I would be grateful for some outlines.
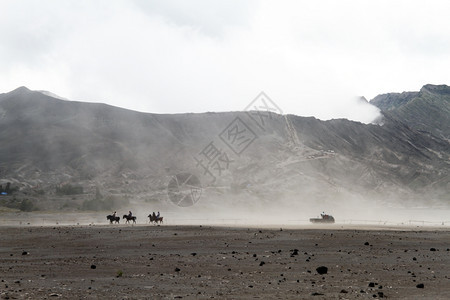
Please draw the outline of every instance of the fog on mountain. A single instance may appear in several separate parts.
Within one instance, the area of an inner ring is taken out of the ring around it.
[[[32,91],[24,87],[0,95],[0,183],[4,188],[8,182],[14,189],[14,202],[8,197],[0,197],[0,205],[17,208],[27,198],[27,209],[96,210],[158,207],[181,214],[200,215],[216,218],[232,217],[278,222],[288,219],[307,218],[323,210],[330,210],[342,218],[388,216],[393,207],[439,207],[449,205],[450,105],[450,86],[425,85],[420,91],[379,95],[369,102],[382,112],[374,124],[365,124],[344,119],[323,121],[315,118],[273,113],[261,117],[261,112],[233,112],[186,114],[158,114],[142,113],[106,105],[63,100],[50,92]],[[179,199],[192,201],[191,205],[177,205],[170,196],[176,196],[169,186],[170,181],[182,178],[198,178],[195,194]],[[232,135],[235,128],[243,128],[248,131],[245,137],[237,137]]]

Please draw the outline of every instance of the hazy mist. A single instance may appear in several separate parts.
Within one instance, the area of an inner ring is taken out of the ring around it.
[[[324,119],[347,118],[370,123],[377,115],[377,110],[367,105],[358,105],[352,100],[360,95],[370,99],[380,93],[413,90],[425,83],[443,84],[448,78],[450,43],[449,4],[445,1],[433,1],[433,5],[423,1],[411,3],[407,1],[379,1],[372,3],[356,1],[336,2],[280,1],[276,3],[269,1],[182,1],[11,1],[7,0],[0,3],[0,34],[2,38],[0,49],[0,92],[7,92],[19,86],[25,86],[37,90],[47,90],[73,100],[101,102],[141,111],[159,113],[171,113],[242,110],[262,89],[287,113]]]
[[[411,3],[406,1],[369,3],[357,1],[336,2],[278,1],[175,1],[6,1],[0,2],[0,92],[0,130],[1,144],[0,183],[11,182],[36,201],[44,211],[55,204],[55,211],[77,209],[99,190],[107,197],[123,200],[123,214],[130,208],[137,213],[141,225],[149,212],[161,210],[172,223],[283,224],[301,225],[322,212],[330,212],[342,223],[361,222],[396,225],[416,220],[445,224],[449,201],[448,158],[448,86],[424,85],[448,82],[450,62],[450,5],[444,1]],[[173,177],[184,171],[200,177],[202,195],[196,206],[181,208],[170,202],[166,188]],[[213,141],[223,155],[227,150],[231,161],[213,184],[195,159]],[[253,134],[254,142],[242,153],[230,148],[221,136],[238,117]],[[267,108],[249,105],[262,90],[272,102],[273,115],[264,127],[243,110],[260,112]],[[85,186],[85,194],[59,199],[54,192],[56,187],[68,183]],[[387,110],[367,101],[382,93],[412,91],[416,93],[380,96]],[[396,113],[391,110],[417,96],[421,99]],[[35,193],[38,188],[49,192],[41,203]],[[103,222],[103,211],[91,219]]]

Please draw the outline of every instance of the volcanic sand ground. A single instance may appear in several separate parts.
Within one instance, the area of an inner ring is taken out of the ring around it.
[[[369,230],[343,229],[339,226],[329,229],[297,229],[237,228],[198,226],[113,225],[37,227],[25,226],[0,226],[0,293],[2,299],[43,299],[47,298],[94,299],[164,299],[168,298],[201,299],[210,298],[223,299],[252,298],[341,299],[368,298],[409,299],[450,299],[450,231],[439,229],[413,229]],[[326,265],[328,273],[320,275],[315,269]],[[417,284],[423,284],[425,288],[417,288]]]

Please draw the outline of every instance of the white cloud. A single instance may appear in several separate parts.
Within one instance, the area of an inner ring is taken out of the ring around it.
[[[365,122],[377,113],[372,108],[354,104],[354,97],[363,95],[370,99],[378,94],[393,91],[416,90],[426,83],[448,83],[450,60],[450,22],[446,16],[450,10],[449,5],[444,1],[423,2],[387,1],[368,2],[364,1],[180,1],[30,1],[0,1],[0,35],[4,41],[0,45],[0,91],[4,92],[23,85],[33,89],[45,89],[70,99],[105,102],[119,106],[143,111],[167,113],[241,110],[263,89],[287,113],[315,116],[324,119],[345,117]]]

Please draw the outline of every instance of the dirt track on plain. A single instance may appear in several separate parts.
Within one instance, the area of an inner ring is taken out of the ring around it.
[[[450,299],[450,230],[413,230],[299,229],[235,228],[200,226],[154,226],[104,225],[98,226],[57,226],[53,227],[13,226],[0,227],[0,291],[2,299],[166,299],[235,299],[239,298],[308,299],[372,299],[377,298],[400,299]],[[327,268],[327,274],[319,274],[317,268],[323,266]]]

